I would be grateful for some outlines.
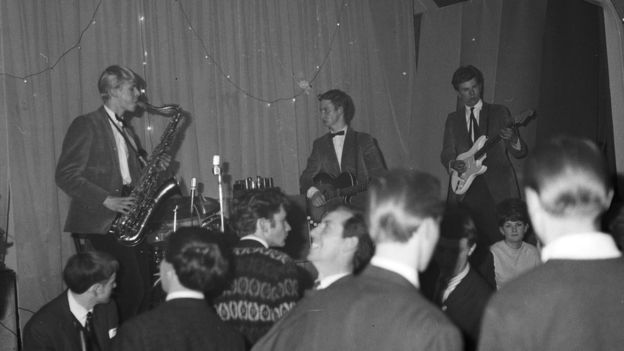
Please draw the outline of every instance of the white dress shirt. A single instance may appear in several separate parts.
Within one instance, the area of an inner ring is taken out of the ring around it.
[[[123,135],[121,134],[119,130],[123,130],[123,123],[117,120],[114,112],[105,105],[104,106],[105,110],[109,116],[109,122],[112,129],[115,140],[118,156],[120,170],[124,185],[131,184],[132,180],[131,175],[129,170],[128,161],[129,154],[127,145]]]
[[[415,268],[405,264],[384,257],[374,256],[369,263],[379,268],[385,269],[400,275],[409,281],[413,285],[417,288],[419,287],[418,275]]]
[[[622,254],[617,248],[612,236],[608,234],[597,232],[590,232],[586,233],[578,233],[565,235],[558,238],[543,247],[541,254],[543,262],[553,259],[584,260],[609,259],[620,257]]]

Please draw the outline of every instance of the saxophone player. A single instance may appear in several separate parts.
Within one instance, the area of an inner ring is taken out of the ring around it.
[[[145,162],[145,152],[141,148],[138,138],[128,125],[127,115],[135,111],[140,94],[137,84],[141,80],[133,71],[123,66],[114,65],[105,69],[99,78],[98,87],[103,103],[97,110],[75,118],[71,124],[65,136],[60,157],[57,164],[55,177],[57,185],[71,198],[64,231],[70,232],[77,242],[84,240],[87,248],[109,253],[119,261],[120,267],[114,296],[119,308],[120,322],[130,318],[146,308],[151,284],[148,251],[145,246],[127,247],[119,244],[111,235],[107,235],[107,229],[118,214],[128,214],[135,200],[128,196],[129,190],[139,179],[141,172],[141,164]],[[164,154],[159,161],[159,166],[164,170],[169,166],[170,156]],[[81,249],[77,243],[77,250]]]

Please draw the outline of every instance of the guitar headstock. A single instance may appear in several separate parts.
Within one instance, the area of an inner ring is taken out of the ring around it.
[[[524,126],[532,119],[537,117],[537,112],[533,109],[528,109],[518,114],[513,116],[513,121],[514,126]]]

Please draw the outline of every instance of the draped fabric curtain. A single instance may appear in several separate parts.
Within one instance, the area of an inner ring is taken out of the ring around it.
[[[313,140],[326,132],[320,122],[316,95],[334,87],[347,91],[357,105],[353,128],[375,135],[389,167],[403,166],[422,169],[439,176],[444,185],[448,178],[439,160],[445,116],[456,107],[456,95],[450,84],[451,74],[461,64],[474,64],[486,74],[486,100],[506,104],[514,113],[536,104],[545,6],[543,0],[476,0],[442,8],[427,8],[419,18],[419,39],[414,38],[414,13],[424,2],[407,0],[268,0],[256,1],[234,0],[8,0],[0,1],[0,131],[5,147],[0,148],[0,228],[8,221],[10,240],[16,243],[9,251],[8,264],[17,272],[21,323],[25,323],[35,310],[63,290],[61,272],[64,262],[75,250],[63,226],[69,198],[55,186],[54,172],[65,132],[74,117],[94,110],[101,104],[96,85],[101,70],[114,63],[130,67],[147,82],[146,93],[152,104],[177,103],[192,117],[174,161],[177,176],[185,192],[192,176],[198,179],[206,196],[217,197],[217,184],[212,172],[212,155],[220,155],[231,181],[257,175],[274,178],[275,184],[291,195],[298,191],[298,178],[310,153]],[[153,151],[168,121],[160,116],[146,115],[131,121],[147,152]],[[523,134],[531,141],[530,128]]]
[[[55,186],[54,171],[66,130],[76,116],[92,111],[101,104],[96,85],[100,72],[111,63],[129,66],[147,82],[146,93],[152,104],[177,103],[192,117],[174,161],[181,187],[186,190],[192,176],[197,178],[206,196],[217,197],[217,182],[212,173],[212,155],[220,154],[229,177],[233,180],[259,175],[274,178],[275,184],[290,194],[298,192],[298,179],[310,152],[313,140],[326,132],[319,120],[317,95],[333,87],[347,91],[356,103],[356,114],[352,127],[376,135],[389,166],[413,166],[409,140],[421,121],[414,119],[415,53],[411,1],[397,0],[385,2],[354,0],[213,0],[209,1],[187,0],[56,0],[10,0],[0,2],[0,130],[6,146],[1,153],[0,198],[3,219],[10,217],[9,235],[16,245],[9,250],[8,265],[17,271],[21,323],[25,323],[35,310],[63,290],[61,272],[65,261],[75,250],[63,228],[69,198]],[[131,122],[148,153],[155,147],[168,121],[160,116],[145,115]]]

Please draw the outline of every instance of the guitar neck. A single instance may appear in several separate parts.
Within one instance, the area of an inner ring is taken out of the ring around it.
[[[345,188],[340,189],[336,189],[334,194],[329,198],[332,198],[342,196],[347,196],[355,194],[363,191],[367,189],[367,184],[358,184],[353,186]],[[328,199],[327,196],[326,199]]]

